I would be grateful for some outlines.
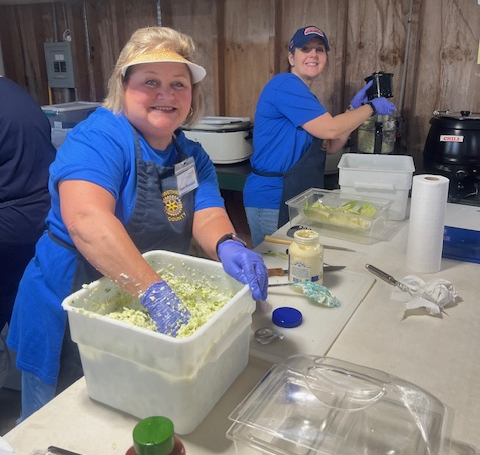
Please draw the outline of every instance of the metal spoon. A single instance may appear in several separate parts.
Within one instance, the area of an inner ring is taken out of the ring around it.
[[[254,336],[255,340],[261,344],[265,345],[270,343],[276,339],[276,338],[283,339],[284,339],[284,335],[280,332],[274,329],[266,327],[262,327],[264,328],[260,328],[255,331]]]

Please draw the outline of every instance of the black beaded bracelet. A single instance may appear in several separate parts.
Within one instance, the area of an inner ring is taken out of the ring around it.
[[[216,245],[216,252],[218,257],[218,249],[220,245],[224,242],[228,240],[232,240],[236,241],[240,243],[245,247],[247,247],[247,243],[245,241],[238,237],[234,233],[230,233],[221,237],[218,241]]]

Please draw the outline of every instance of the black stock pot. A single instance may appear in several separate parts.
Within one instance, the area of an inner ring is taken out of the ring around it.
[[[449,193],[452,198],[461,198],[474,191],[475,183],[480,174],[480,114],[467,111],[461,111],[457,113],[446,111],[440,112],[436,110],[430,121],[431,126],[424,146],[423,158],[424,172],[444,175],[450,179],[450,188]]]

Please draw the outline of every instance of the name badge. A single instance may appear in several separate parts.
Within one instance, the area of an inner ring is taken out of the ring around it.
[[[190,157],[185,160],[179,163],[174,166],[174,170],[177,182],[177,186],[179,197],[197,188],[198,186],[198,181],[195,167],[195,163],[193,157]]]

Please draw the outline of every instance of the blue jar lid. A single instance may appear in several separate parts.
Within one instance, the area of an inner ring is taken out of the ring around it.
[[[272,322],[276,325],[283,328],[293,328],[299,326],[302,322],[302,313],[295,308],[287,307],[280,307],[273,311],[272,318]]]

